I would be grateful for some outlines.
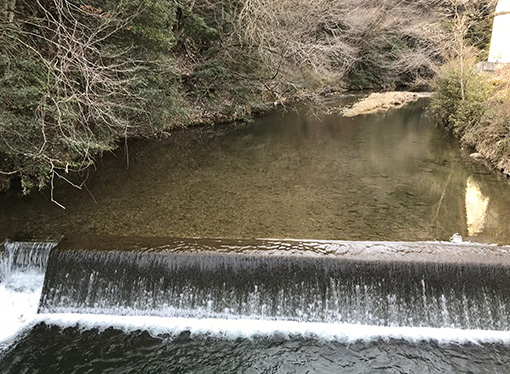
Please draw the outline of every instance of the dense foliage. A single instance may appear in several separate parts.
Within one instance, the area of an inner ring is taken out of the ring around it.
[[[57,176],[62,177],[70,170],[82,170],[91,165],[97,155],[115,148],[120,137],[150,135],[177,125],[203,121],[212,121],[216,110],[223,104],[231,115],[237,114],[239,105],[245,111],[246,102],[253,101],[254,85],[239,82],[238,86],[230,86],[232,74],[218,59],[220,44],[218,32],[185,5],[172,1],[126,0],[94,1],[87,2],[59,0],[20,0],[6,2],[4,8],[14,4],[14,8],[6,11],[0,34],[0,132],[2,143],[0,150],[1,169],[5,175],[20,176],[24,191],[28,192],[35,185],[42,187]],[[233,95],[236,90],[242,91],[240,95]],[[218,103],[218,97],[227,104]]]
[[[506,173],[510,172],[510,69],[504,69],[496,74],[481,74],[475,65],[476,59],[471,59],[466,62],[463,78],[458,64],[454,62],[449,63],[444,66],[438,78],[436,90],[432,104],[433,113],[446,128],[459,138],[461,144],[479,153],[496,167]],[[465,79],[465,94],[462,98],[460,82]]]
[[[401,85],[419,87],[438,70],[442,52],[444,14],[438,10],[438,0],[401,1],[275,0],[1,0],[2,18],[0,29],[0,169],[3,176],[0,187],[5,189],[13,177],[20,178],[25,193],[37,185],[40,189],[56,177],[66,178],[68,171],[87,169],[101,153],[114,149],[123,138],[158,134],[176,126],[249,119],[253,112],[265,110],[272,104],[298,97],[350,88],[389,88]]]
[[[442,68],[436,80],[432,109],[437,119],[460,140],[461,144],[475,151],[505,173],[510,173],[510,67],[505,67],[495,72],[484,72],[478,63],[487,59],[495,1],[485,0],[477,0],[464,4],[459,0],[456,3],[463,5],[449,21],[452,29],[456,31],[457,38],[450,49],[449,60]]]

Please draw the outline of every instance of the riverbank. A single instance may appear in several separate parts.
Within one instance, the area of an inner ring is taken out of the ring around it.
[[[254,2],[242,0],[229,5],[199,1],[158,2],[113,0],[99,8],[97,4],[61,6],[61,1],[51,0],[36,3],[24,0],[11,3],[13,7],[0,15],[0,138],[3,142],[0,148],[0,190],[8,189],[11,179],[26,193],[52,185],[56,179],[69,176],[70,171],[84,172],[106,153],[113,151],[131,137],[162,137],[177,127],[235,121],[250,121],[253,115],[294,99],[351,89],[389,90],[398,87],[423,88],[441,63],[441,45],[446,42],[446,33],[441,33],[447,13],[413,2],[403,4],[396,0],[359,6],[359,0],[348,0],[335,5],[307,0]],[[416,32],[416,24],[428,25]]]
[[[464,71],[464,78],[457,67],[450,65],[445,66],[438,80],[436,93],[433,98],[431,107],[435,116],[445,128],[457,137],[464,148],[470,150],[473,158],[486,161],[488,165],[500,172],[508,178],[510,177],[510,65],[490,73],[480,71],[474,64]],[[460,82],[465,82],[463,91]]]

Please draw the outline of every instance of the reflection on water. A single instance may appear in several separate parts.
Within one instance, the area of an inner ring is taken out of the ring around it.
[[[489,198],[484,196],[481,191],[478,183],[470,176],[466,183],[466,210],[468,234],[470,236],[474,236],[482,232],[484,228],[487,212],[489,202]]]
[[[314,116],[303,112],[273,113],[257,119],[253,124],[184,130],[164,139],[132,141],[129,146],[129,169],[122,150],[101,160],[97,169],[87,180],[87,189],[79,191],[62,181],[56,186],[55,197],[66,211],[51,203],[48,191],[23,198],[13,191],[0,197],[0,237],[20,233],[32,236],[54,236],[78,234],[156,237],[298,238],[356,240],[448,240],[454,232],[471,239],[510,244],[510,190],[507,183],[460,151],[458,144],[445,136],[444,131],[433,124],[419,102],[401,109],[382,114],[349,118],[325,114]],[[468,232],[466,189],[467,178],[487,200],[484,226]]]

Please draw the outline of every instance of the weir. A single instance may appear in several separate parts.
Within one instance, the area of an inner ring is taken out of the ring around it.
[[[510,330],[510,287],[510,267],[495,263],[507,249],[487,246],[443,244],[459,261],[434,262],[430,261],[388,261],[389,253],[409,253],[411,248],[420,248],[420,243],[387,243],[386,257],[382,256],[384,243],[280,241],[258,241],[178,240],[162,246],[133,246],[131,251],[74,249],[68,244],[54,249],[50,255],[38,313],[83,313],[115,315],[264,320],[357,324],[378,326],[423,327],[498,330]],[[483,251],[487,254],[485,263],[477,264],[465,262],[475,254]],[[438,250],[442,243],[422,243],[422,247],[432,246]],[[365,254],[358,248],[365,245]],[[216,246],[217,252],[210,251]]]
[[[48,257],[51,250],[56,246],[56,242],[19,241],[10,241],[8,240],[4,242],[4,251],[3,255],[0,259],[1,263],[0,270],[0,280],[6,277],[13,272],[27,270],[32,270],[43,271],[46,269]]]
[[[17,242],[6,241],[3,245],[4,250],[0,252],[0,351],[22,330],[28,326],[36,315],[43,284],[45,270],[49,253],[55,246],[56,242],[35,242],[31,241]]]
[[[510,329],[510,267],[507,261],[509,248],[469,243],[456,244],[435,242],[415,243],[274,240],[167,239],[153,240],[127,238],[93,239],[75,241],[65,240],[55,247],[56,243],[6,242],[2,262],[0,292],[5,294],[2,300],[14,300],[11,304],[2,302],[2,329],[6,336],[0,336],[0,344],[33,321],[64,321],[94,320],[85,316],[132,316],[154,322],[153,317],[167,317],[204,327],[203,321],[218,321],[221,326],[235,326],[242,330],[244,320],[254,324],[285,323],[287,328],[299,330],[308,324],[319,324],[323,332],[329,326],[337,332],[340,326],[371,328],[375,334],[386,334],[408,328],[433,328],[480,331],[506,332]],[[469,336],[477,339],[485,335],[481,333]],[[471,261],[483,257],[479,264]]]

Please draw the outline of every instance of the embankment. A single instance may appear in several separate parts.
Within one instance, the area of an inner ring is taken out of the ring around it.
[[[479,71],[474,65],[462,73],[458,67],[446,64],[439,78],[431,107],[434,114],[441,124],[458,138],[462,146],[471,151],[473,158],[486,160],[492,167],[510,178],[510,65],[493,72],[487,72]]]

